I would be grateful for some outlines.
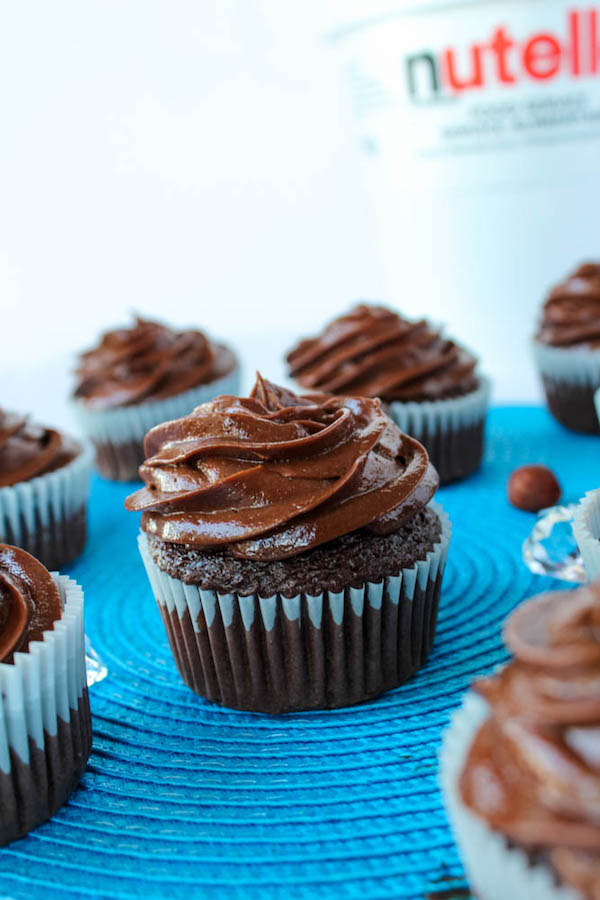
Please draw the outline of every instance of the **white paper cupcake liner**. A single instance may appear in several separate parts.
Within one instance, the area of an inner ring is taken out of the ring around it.
[[[584,387],[600,387],[600,349],[594,351],[584,347],[555,347],[535,341],[533,345],[533,352],[536,365],[541,374],[556,381]]]
[[[464,396],[443,400],[405,403],[393,402],[387,405],[389,414],[400,429],[423,443],[440,475],[440,482],[444,483],[464,477],[477,469],[483,454],[483,427],[491,392],[491,382],[486,376],[478,376],[480,384],[476,390]]]
[[[177,395],[163,400],[103,411],[90,410],[82,401],[77,400],[72,404],[74,413],[83,432],[94,441],[119,444],[134,440],[142,440],[150,429],[161,423],[187,415],[197,406],[208,401],[221,394],[238,394],[240,374],[238,365],[232,371],[223,377],[208,384],[201,385]]]
[[[196,407],[222,394],[238,394],[240,379],[240,366],[236,365],[232,371],[223,377],[208,384],[200,385],[178,395],[159,401],[102,411],[90,410],[83,401],[77,400],[72,403],[73,412],[83,433],[91,439],[97,450],[96,463],[102,476],[113,480],[126,481],[138,479],[138,469],[144,459],[143,444],[146,433],[158,424],[187,415]]]
[[[462,803],[459,790],[459,780],[470,746],[478,729],[488,715],[488,707],[482,699],[469,691],[460,710],[453,714],[450,726],[444,735],[440,758],[440,781],[446,809],[471,887],[480,900],[584,900],[578,892],[557,884],[550,868],[540,864],[533,864],[523,851],[509,844],[501,834],[492,830],[489,826]]]
[[[52,815],[64,803],[81,776],[91,748],[91,725],[87,688],[84,643],[84,601],[82,589],[69,577],[52,574],[60,593],[63,609],[61,619],[54,623],[54,628],[45,632],[42,641],[31,642],[27,652],[14,654],[14,664],[0,663],[0,844],[16,839]]]
[[[589,492],[581,501],[575,512],[573,524],[573,532],[581,553],[586,573],[590,581],[600,577],[600,488]]]
[[[449,516],[436,504],[431,504],[443,524],[440,539],[424,559],[379,582],[313,596],[302,594],[295,597],[221,594],[181,582],[159,569],[150,554],[145,533],[139,534],[139,549],[166,628],[173,655],[183,680],[198,694],[227,706],[260,712],[277,713],[293,710],[336,707],[360,702],[401,684],[424,664],[433,642],[441,583],[451,534]]]
[[[85,523],[90,477],[94,456],[91,446],[84,444],[80,453],[68,464],[54,471],[14,485],[0,488],[0,541],[20,547],[33,555],[49,569],[56,569],[69,562],[82,551],[85,540]]]

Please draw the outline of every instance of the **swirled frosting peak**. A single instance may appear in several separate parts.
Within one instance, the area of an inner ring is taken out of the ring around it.
[[[10,486],[46,474],[59,468],[71,461],[80,450],[79,446],[57,431],[30,423],[27,417],[0,410],[0,487]]]
[[[0,662],[7,663],[12,662],[14,652],[27,650],[30,642],[41,640],[44,632],[52,629],[54,624],[61,616],[61,603],[58,590],[51,576],[42,564],[24,550],[0,543]]]
[[[587,263],[582,265],[563,282],[552,289],[543,307],[537,338],[540,342],[555,346],[587,346],[600,349],[600,263]]]
[[[363,304],[357,306],[347,314],[331,322],[319,336],[303,340],[286,356],[290,373],[304,388],[328,393],[374,397],[387,401],[425,401],[461,395],[476,389],[478,382],[475,374],[476,360],[466,350],[444,336],[424,320],[410,321],[385,307]]]
[[[108,409],[164,399],[186,391],[199,385],[214,381],[229,373],[235,367],[235,358],[229,349],[208,339],[202,332],[193,330],[177,332],[160,323],[137,318],[133,326],[108,332],[103,335],[98,346],[82,354],[76,371],[77,383],[74,395],[92,409]]]
[[[508,621],[504,638],[516,658],[498,674],[474,685],[489,703],[491,714],[477,734],[472,745],[461,778],[462,799],[483,818],[515,842],[546,857],[564,882],[573,884],[585,896],[600,897],[600,582],[573,592],[558,592],[537,597],[518,608]]]
[[[293,556],[363,527],[384,534],[395,530],[428,502],[439,482],[423,446],[401,432],[384,413],[378,399],[316,396],[300,397],[259,377],[248,399],[224,395],[196,408],[189,416],[153,428],[146,437],[145,448],[148,458],[139,470],[145,486],[126,500],[128,510],[143,510],[142,528],[161,539],[207,549],[227,549],[236,557],[271,560]]]

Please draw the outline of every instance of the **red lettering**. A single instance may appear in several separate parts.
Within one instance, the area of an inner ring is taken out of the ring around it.
[[[561,46],[555,37],[549,34],[542,33],[532,37],[526,44],[523,51],[523,64],[526,71],[531,77],[537,80],[544,80],[553,77],[559,70],[561,58]]]
[[[446,50],[442,55],[442,76],[444,81],[455,91],[462,91],[466,89],[480,87],[483,85],[483,71],[481,55],[481,47],[478,45],[473,45],[470,50],[471,62],[471,75],[461,81],[458,75],[456,69],[455,51],[451,49]]]
[[[509,71],[508,64],[508,51],[514,47],[514,41],[506,34],[505,29],[501,26],[496,30],[490,43],[490,48],[494,51],[496,58],[497,71],[500,82],[507,84],[515,83],[516,79],[514,75]]]
[[[571,63],[573,75],[580,75],[579,32],[579,13],[575,11],[569,13],[568,19],[569,23]]]
[[[415,92],[414,73],[417,62],[421,68],[429,66],[436,95],[442,87],[453,94],[484,87],[488,79],[503,85],[516,84],[525,75],[536,81],[547,81],[560,73],[573,77],[600,75],[600,11],[596,4],[585,9],[573,8],[566,11],[565,31],[559,37],[549,32],[537,32],[517,43],[506,24],[497,25],[487,42],[473,43],[463,51],[448,46],[438,57],[432,50],[408,58],[409,91]]]
[[[590,34],[590,68],[591,74],[598,74],[599,54],[599,42],[598,31],[597,14],[596,10],[591,10],[589,14],[590,20],[590,24],[589,28]]]

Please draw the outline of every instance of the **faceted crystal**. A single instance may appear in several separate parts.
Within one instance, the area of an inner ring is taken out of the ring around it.
[[[101,681],[106,677],[108,671],[105,665],[93,647],[89,639],[86,634],[85,639],[85,650],[87,673],[87,683],[88,687]]]
[[[531,533],[524,543],[522,550],[524,562],[532,572],[553,577],[567,582],[582,583],[586,581],[586,577],[578,547],[572,532],[572,523],[576,504],[565,506],[556,506],[541,511]]]

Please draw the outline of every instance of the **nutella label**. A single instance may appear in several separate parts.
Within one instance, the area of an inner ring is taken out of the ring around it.
[[[487,171],[487,164],[458,172],[443,164],[458,155],[476,156],[494,151],[508,152],[518,149],[586,141],[600,134],[600,4],[524,1],[517,3],[460,4],[433,12],[403,14],[355,25],[338,40],[346,58],[363,151],[370,157],[390,155],[409,183],[414,180],[414,169],[429,159],[432,172],[447,182],[482,182],[499,174]],[[526,171],[509,173],[511,178],[526,177]]]
[[[504,397],[534,398],[538,389],[529,346],[542,300],[549,288],[582,262],[599,258],[595,211],[600,204],[600,1],[552,0],[400,0],[342,0],[332,36],[348,72],[373,211],[386,297],[408,316],[426,315],[448,323],[466,345],[482,349],[484,368],[502,384]],[[526,362],[515,366],[512,355]]]
[[[407,55],[405,59],[407,89],[412,102],[435,102],[470,91],[483,91],[494,83],[506,86],[515,86],[525,82],[551,82],[563,76],[568,79],[579,80],[597,76],[600,70],[600,35],[598,29],[598,9],[572,9],[567,13],[563,33],[555,33],[551,30],[539,29],[521,38],[514,34],[509,26],[503,23],[496,25],[486,39],[469,42],[464,47],[449,46],[440,51],[426,50]]]

